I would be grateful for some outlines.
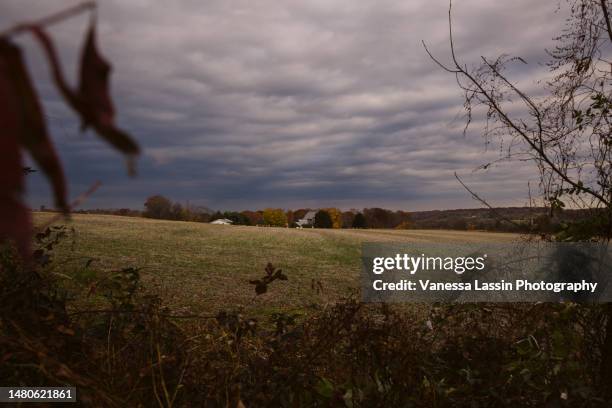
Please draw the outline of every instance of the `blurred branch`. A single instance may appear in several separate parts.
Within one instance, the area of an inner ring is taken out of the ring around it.
[[[492,90],[485,88],[487,81],[483,80],[458,61],[455,51],[452,24],[452,0],[449,3],[448,21],[449,29],[449,38],[452,66],[446,66],[436,59],[423,42],[425,50],[432,60],[446,71],[454,74],[460,87],[466,94],[466,101],[465,105],[468,112],[468,126],[471,120],[471,106],[473,97],[489,109],[489,117],[492,112],[496,114],[499,120],[507,129],[516,133],[530,148],[535,156],[535,160],[541,165],[545,166],[576,191],[589,195],[608,208],[612,208],[612,201],[596,190],[570,177],[564,169],[550,155],[542,139],[543,135],[542,122],[542,113],[531,99],[510,82],[499,70],[496,65],[484,60],[484,65],[488,67],[494,79],[500,80],[516,95],[525,103],[536,120],[538,128],[532,132],[537,136],[531,137],[529,129],[520,121],[513,120],[502,106],[502,100],[498,94]],[[465,84],[461,83],[460,78],[467,80]],[[608,10],[603,4],[604,13]]]
[[[602,10],[606,24],[606,28],[611,42],[612,40],[612,26],[610,21],[610,17],[608,11],[606,3],[606,0],[600,0]]]
[[[80,205],[96,191],[102,184],[100,181],[96,181],[88,190],[77,197],[70,205],[68,209],[69,212],[73,210]],[[54,223],[61,219],[64,214],[60,214],[53,217],[39,228],[40,231],[44,231],[48,227]]]
[[[18,24],[4,31],[0,32],[0,38],[19,34],[27,30],[29,26],[34,25],[40,26],[40,27],[52,25],[79,14],[83,12],[95,9],[97,6],[96,2],[92,0],[93,1],[87,1],[58,12],[47,16],[33,22],[26,24]]]

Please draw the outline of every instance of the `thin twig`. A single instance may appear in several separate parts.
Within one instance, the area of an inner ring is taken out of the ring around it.
[[[80,205],[90,196],[102,185],[101,181],[96,181],[88,190],[80,195],[70,204],[69,208],[69,212],[73,211],[77,207]],[[40,227],[38,229],[39,231],[43,231],[51,225],[60,220],[65,214],[58,214],[45,223]]]
[[[510,223],[515,226],[521,228],[521,225],[506,217],[500,213],[485,200],[483,199],[470,189],[461,179],[455,171],[454,175],[455,177],[463,187],[465,189],[469,192],[474,199],[480,202],[490,209],[494,214],[503,220]]]
[[[507,127],[515,131],[535,152],[538,156],[537,160],[545,163],[550,169],[553,172],[578,191],[589,195],[598,200],[608,208],[612,206],[612,202],[602,195],[593,189],[578,182],[569,177],[562,169],[557,166],[549,156],[540,138],[540,147],[535,141],[531,139],[527,133],[516,124],[500,106],[491,93],[484,88],[483,84],[468,71],[467,67],[462,67],[458,61],[455,54],[452,24],[452,0],[449,3],[448,23],[449,21],[449,39],[450,43],[452,60],[455,66],[456,70],[446,67],[433,57],[429,50],[425,47],[427,53],[436,63],[449,72],[454,72],[459,84],[459,76],[462,75],[477,89],[472,90],[461,87],[467,92],[476,92],[487,100],[483,103],[498,114],[501,121]],[[497,70],[493,69],[493,74],[509,85],[509,81],[502,75]],[[517,89],[511,85],[511,89],[516,93]],[[524,96],[519,93],[520,98]]]
[[[0,38],[4,37],[8,37],[12,35],[17,35],[27,31],[29,26],[34,25],[40,26],[40,27],[52,25],[79,14],[83,12],[95,9],[97,6],[96,1],[87,1],[42,18],[34,22],[26,24],[18,24],[4,31],[0,32]]]
[[[601,6],[606,24],[606,26],[608,34],[611,42],[612,40],[612,26],[610,20],[610,18],[605,0],[600,0]]]

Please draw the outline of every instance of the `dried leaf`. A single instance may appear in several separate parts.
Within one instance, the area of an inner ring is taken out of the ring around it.
[[[67,83],[64,77],[54,44],[49,36],[39,26],[29,26],[28,28],[40,43],[46,54],[51,67],[53,79],[56,85],[68,104],[78,113],[81,119],[83,128],[91,127],[103,138],[120,151],[131,157],[139,154],[139,148],[129,135],[116,127],[114,121],[114,109],[110,98],[109,85],[110,66],[98,53],[95,40],[95,27],[93,22],[87,35],[81,56],[80,79],[79,89],[75,92]]]
[[[82,110],[83,127],[91,126],[110,143],[119,150],[129,155],[137,155],[140,151],[136,144],[126,133],[115,127],[114,120],[115,113],[110,96],[109,85],[109,78],[111,70],[110,64],[99,54],[96,43],[95,26],[92,21],[82,52],[81,59],[79,94],[80,100],[83,105]]]
[[[21,149],[29,151],[35,161],[51,182],[57,208],[67,211],[66,184],[62,168],[57,155],[49,137],[39,101],[28,74],[19,48],[8,41],[0,39],[0,127],[3,133],[0,139],[0,149],[2,156],[0,163],[0,210],[4,216],[0,219],[0,238],[13,240],[23,256],[30,256],[31,224],[29,213],[26,207],[19,201],[24,189],[24,177]]]
[[[12,100],[16,102],[19,107],[19,116],[20,124],[17,135],[20,143],[32,156],[34,160],[49,179],[53,189],[56,207],[64,211],[68,211],[66,184],[62,166],[49,136],[39,99],[33,86],[19,50],[15,47],[11,63],[12,78],[14,94]]]
[[[2,159],[0,162],[0,183],[2,195],[13,196],[22,192],[23,188],[23,182],[22,159],[20,149],[19,136],[22,119],[19,104],[14,102],[15,91],[13,82],[14,68],[20,57],[18,49],[7,41],[0,40],[0,126],[3,134],[0,138],[0,150],[2,153]],[[11,217],[2,217],[3,221]]]

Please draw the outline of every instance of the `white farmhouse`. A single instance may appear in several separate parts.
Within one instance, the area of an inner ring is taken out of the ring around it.
[[[315,210],[310,210],[305,214],[303,218],[297,221],[296,222],[299,228],[308,227],[313,227],[315,218],[316,212]]]
[[[222,218],[224,219],[217,219],[211,222],[210,223],[210,224],[219,225],[232,225],[233,223],[233,221],[228,219]]]

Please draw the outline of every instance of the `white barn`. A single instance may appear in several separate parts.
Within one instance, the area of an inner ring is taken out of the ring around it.
[[[233,223],[233,221],[228,219],[222,218],[224,219],[217,219],[211,222],[210,223],[210,224],[219,225],[232,225]]]
[[[315,210],[310,210],[305,214],[303,218],[297,221],[296,220],[296,224],[301,228],[306,227],[313,227],[315,218],[316,212]]]

